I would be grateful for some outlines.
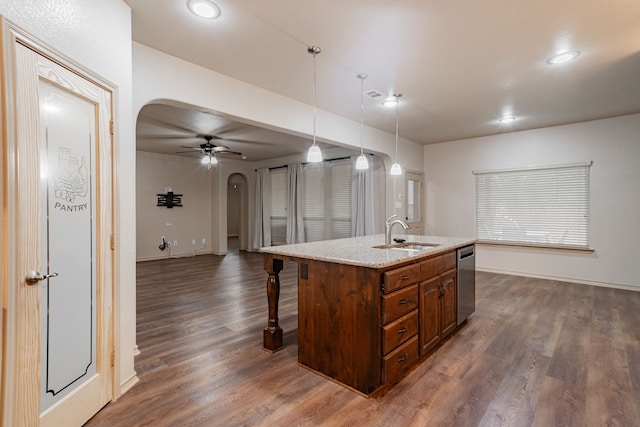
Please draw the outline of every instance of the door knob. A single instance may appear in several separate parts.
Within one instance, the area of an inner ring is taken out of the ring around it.
[[[32,271],[28,273],[26,277],[26,281],[28,285],[33,285],[38,283],[43,280],[54,277],[58,277],[58,273],[56,272],[47,275],[43,275],[37,271]]]

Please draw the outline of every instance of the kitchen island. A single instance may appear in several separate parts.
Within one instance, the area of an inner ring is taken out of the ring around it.
[[[283,267],[283,261],[290,260],[298,263],[298,359],[299,363],[364,395],[376,395],[382,393],[399,381],[446,336],[456,329],[456,249],[474,244],[474,239],[436,236],[403,235],[404,244],[386,245],[384,234],[359,237],[261,248],[264,255],[264,267],[267,272],[268,322],[263,334],[263,345],[266,351],[275,352],[283,347],[282,330],[278,324],[279,274]]]

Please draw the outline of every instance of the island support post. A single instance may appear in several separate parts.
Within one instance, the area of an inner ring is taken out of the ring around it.
[[[283,348],[283,332],[278,323],[278,305],[280,290],[280,284],[279,273],[283,268],[283,260],[274,258],[268,254],[264,254],[264,269],[268,272],[267,285],[268,313],[268,321],[267,326],[263,332],[263,346],[265,350],[273,353]]]

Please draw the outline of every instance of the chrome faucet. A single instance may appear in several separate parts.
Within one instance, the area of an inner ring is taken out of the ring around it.
[[[391,238],[392,230],[394,225],[399,224],[402,226],[404,230],[408,229],[409,227],[406,223],[399,219],[393,220],[393,219],[398,216],[394,214],[386,220],[385,227],[385,244],[391,244]]]

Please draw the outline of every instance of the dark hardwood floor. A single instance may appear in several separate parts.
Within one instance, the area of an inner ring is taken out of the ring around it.
[[[497,274],[477,273],[477,309],[465,325],[397,386],[379,400],[365,398],[297,365],[297,323],[296,264],[286,263],[281,276],[280,323],[285,332],[285,349],[272,355],[262,350],[262,331],[267,321],[266,280],[261,254],[232,251],[227,257],[209,256],[138,263],[137,306],[137,341],[141,353],[135,360],[140,382],[116,401],[108,404],[86,426],[415,426],[640,426],[640,292],[635,292]]]

